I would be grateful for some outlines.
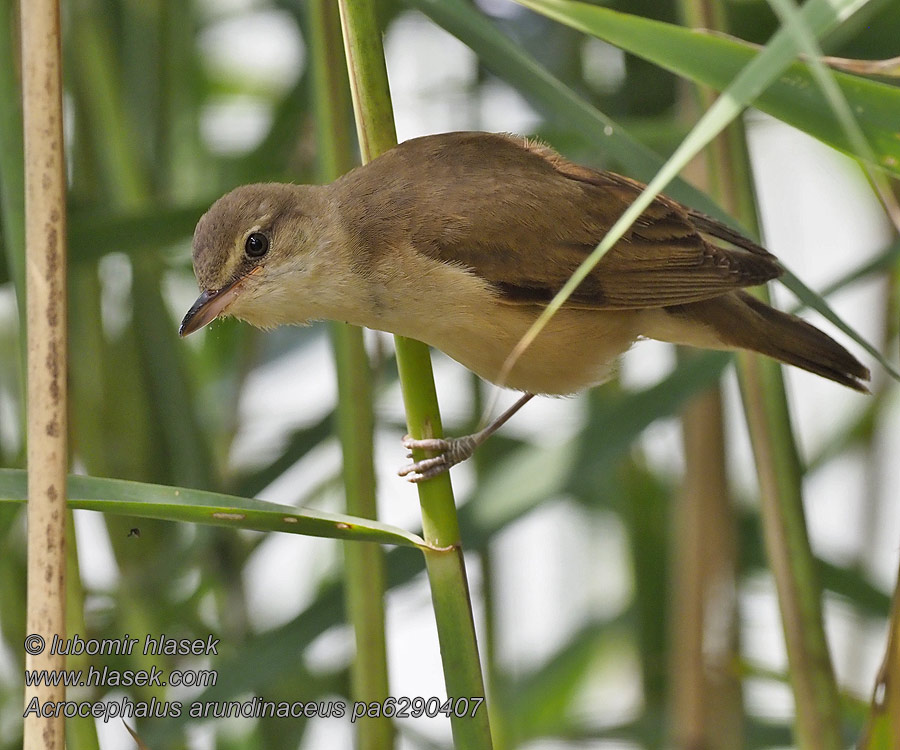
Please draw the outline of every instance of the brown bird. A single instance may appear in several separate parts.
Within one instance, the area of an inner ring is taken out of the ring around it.
[[[645,186],[624,176],[576,165],[540,143],[515,136],[462,131],[409,140],[328,185],[255,184],[239,187],[218,200],[198,222],[193,241],[193,265],[202,293],[183,320],[179,334],[187,335],[224,313],[263,328],[331,319],[411,337],[436,347],[488,381],[497,382],[508,355],[547,304]],[[414,482],[429,478],[464,459],[534,394],[570,394],[609,379],[617,357],[642,337],[711,349],[756,351],[863,392],[870,373],[855,357],[824,333],[800,319],[770,307],[742,290],[778,277],[783,272],[776,258],[762,247],[710,217],[660,195],[601,260],[498,385],[526,392],[519,402],[485,430],[468,437],[444,440],[405,440],[406,446],[439,453],[400,471]]]

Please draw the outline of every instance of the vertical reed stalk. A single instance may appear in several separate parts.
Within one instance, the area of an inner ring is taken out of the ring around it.
[[[735,521],[727,484],[721,391],[717,386],[694,398],[681,413],[686,467],[682,491],[675,508],[675,568],[673,580],[671,672],[672,734],[676,747],[703,747],[721,750],[738,750],[741,746],[741,698],[740,681],[734,666],[737,662],[737,619],[735,569]]]
[[[347,511],[350,515],[377,518],[373,439],[374,425],[372,375],[361,328],[333,321],[330,328],[336,363],[338,386],[337,427],[343,455],[343,472]],[[355,166],[346,65],[341,50],[341,30],[338,9],[332,0],[313,0],[309,3],[310,43],[317,149],[321,178],[331,181]],[[356,654],[351,670],[352,698],[355,702],[382,703],[389,692],[384,602],[385,586],[385,566],[382,548],[376,543],[348,542],[343,545],[345,562],[345,597],[347,614],[355,633]],[[389,716],[366,717],[356,721],[357,750],[390,750],[395,740],[392,720]]]
[[[66,374],[67,370],[66,223],[66,188],[62,117],[59,4],[55,0],[32,0],[21,5],[25,174],[27,328],[28,348],[28,480],[27,633],[45,638],[46,647],[40,651],[34,638],[26,639],[26,669],[64,669],[65,657],[49,653],[53,636],[65,637],[67,420]],[[24,719],[24,750],[62,750],[65,744],[63,718],[45,718],[27,709]],[[25,687],[25,707],[65,700],[64,687]]]
[[[738,357],[743,403],[755,459],[761,494],[761,512],[767,552],[775,581],[788,655],[791,682],[796,706],[795,736],[799,747],[805,750],[836,750],[842,746],[838,694],[824,631],[821,603],[821,590],[807,533],[802,500],[803,473],[794,439],[782,375],[778,365],[755,354],[741,352]],[[749,172],[742,138],[718,142],[716,163],[729,168],[718,176],[718,189],[725,194],[737,192],[728,201],[733,212],[738,208],[746,224],[753,218]],[[697,20],[703,26],[715,26],[724,16],[715,0],[708,0],[704,5],[705,15]]]
[[[736,589],[736,523],[727,480],[722,392],[718,385],[691,400],[681,414],[686,468],[682,492],[676,507],[675,566],[673,591],[671,700],[672,732],[677,746],[737,750],[742,746],[742,708],[740,680],[733,667],[738,661],[738,619]],[[703,153],[703,171],[697,179],[732,214],[745,220],[754,218],[752,197],[743,144],[744,130],[735,122],[713,140]],[[724,29],[724,15],[717,0],[682,0],[680,8],[686,27]],[[711,107],[716,95],[710,88],[693,86],[693,98],[703,111]]]
[[[782,619],[796,709],[795,738],[800,750],[837,750],[842,747],[839,698],[824,630],[821,602],[821,589],[807,533],[802,496],[802,469],[793,436],[782,375],[777,364],[754,354],[741,352],[739,358],[741,387],[745,413],[754,453],[761,495],[761,510],[766,547],[776,586]]]
[[[448,697],[453,700],[467,699],[470,712],[475,699],[484,699],[484,688],[462,552],[457,515],[449,475],[445,473],[418,486],[425,538],[435,549],[426,553],[426,565],[431,587]],[[370,2],[340,0],[341,18],[359,139],[364,161],[368,161],[397,144],[379,25],[375,20],[374,4]],[[442,431],[428,347],[419,342],[396,335],[395,342],[399,374],[405,403],[409,433],[417,438],[442,436]],[[492,744],[487,708],[483,706],[473,714],[451,715],[451,723],[454,740],[459,750],[490,750]]]

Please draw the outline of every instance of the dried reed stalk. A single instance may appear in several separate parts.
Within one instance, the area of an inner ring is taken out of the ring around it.
[[[46,644],[42,651],[36,638],[26,639],[26,669],[64,669],[64,657],[50,654],[53,635],[65,636],[67,417],[66,378],[67,365],[66,238],[65,207],[66,184],[62,124],[59,9],[57,0],[30,0],[21,4],[24,138],[25,150],[27,328],[28,354],[28,563],[27,633],[41,636]],[[45,718],[33,711],[35,697],[42,707],[65,699],[64,687],[26,687],[25,699],[24,750],[62,750],[65,744],[63,717]]]

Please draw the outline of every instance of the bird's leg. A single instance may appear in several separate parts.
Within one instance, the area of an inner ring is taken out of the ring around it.
[[[399,475],[414,483],[425,481],[447,471],[453,466],[471,457],[477,447],[487,440],[492,434],[504,424],[532,398],[534,394],[526,393],[489,425],[477,433],[457,438],[432,438],[417,440],[407,435],[403,438],[403,444],[409,451],[407,458],[412,458],[412,451],[417,449],[438,454],[410,464],[397,471]]]

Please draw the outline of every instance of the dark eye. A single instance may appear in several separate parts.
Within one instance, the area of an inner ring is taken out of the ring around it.
[[[267,236],[260,232],[252,232],[247,238],[245,244],[245,249],[246,255],[252,258],[258,258],[263,256],[269,249],[269,240]]]

